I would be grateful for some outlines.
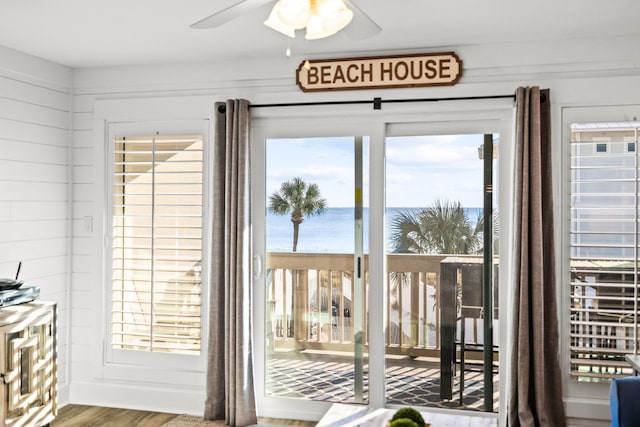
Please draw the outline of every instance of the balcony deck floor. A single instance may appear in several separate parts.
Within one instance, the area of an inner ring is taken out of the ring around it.
[[[353,363],[342,357],[328,354],[322,355],[314,355],[298,354],[296,358],[290,354],[270,358],[267,364],[267,390],[270,396],[334,402],[353,402]],[[386,398],[388,404],[422,407],[431,407],[482,411],[484,400],[483,373],[479,369],[465,370],[465,383],[461,405],[460,400],[460,373],[453,378],[453,400],[440,400],[440,372],[438,363],[420,358],[414,359],[407,358],[397,359],[389,358],[387,362],[386,375]],[[494,372],[493,391],[495,412],[499,411],[499,391],[498,374]],[[367,370],[369,366],[365,365],[364,395],[368,392]]]

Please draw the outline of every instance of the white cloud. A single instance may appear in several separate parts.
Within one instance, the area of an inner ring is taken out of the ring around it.
[[[412,175],[405,173],[387,173],[386,180],[387,186],[391,185],[392,186],[400,185],[405,184],[411,182],[413,178]]]
[[[482,202],[482,162],[478,157],[478,147],[482,142],[482,135],[398,137],[389,138],[386,150],[386,167],[387,205],[392,206],[423,206],[431,204],[436,198],[459,200],[466,206],[480,206]],[[334,139],[320,139],[278,140],[267,145],[267,197],[277,190],[282,182],[298,176],[319,186],[322,196],[328,199],[330,206],[353,206],[353,161],[354,157],[352,140],[348,138]]]

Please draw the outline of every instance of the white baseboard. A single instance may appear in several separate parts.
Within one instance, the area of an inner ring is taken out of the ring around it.
[[[611,427],[611,421],[599,420],[593,420],[581,418],[567,418],[567,426],[570,427]]]
[[[70,386],[68,396],[68,403],[139,410],[180,414],[202,415],[204,412],[205,392],[202,388],[173,387],[169,385],[147,384],[132,384],[97,381],[95,382],[73,382]]]
[[[566,413],[569,427],[589,427],[610,426],[611,422],[609,403],[608,399],[571,398],[565,398]]]

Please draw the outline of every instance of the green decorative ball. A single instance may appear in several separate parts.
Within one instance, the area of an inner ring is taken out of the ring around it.
[[[398,418],[400,419],[393,420],[389,425],[389,427],[421,427],[425,424],[419,425],[414,421],[412,419],[406,418]]]
[[[396,411],[392,418],[392,421],[399,419],[409,419],[415,422],[419,426],[421,427],[425,425],[425,421],[421,415],[418,411],[414,409],[409,407],[405,407],[400,409]]]

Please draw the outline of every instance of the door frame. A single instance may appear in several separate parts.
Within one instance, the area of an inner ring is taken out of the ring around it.
[[[513,127],[514,113],[512,99],[431,103],[414,103],[385,106],[385,111],[372,111],[362,106],[314,106],[307,108],[258,108],[252,110],[251,137],[252,233],[254,253],[253,284],[254,303],[253,307],[254,325],[253,330],[256,404],[259,416],[318,421],[333,403],[265,397],[265,291],[264,282],[265,214],[265,140],[272,138],[359,136],[369,136],[369,188],[382,190],[369,192],[369,310],[383,315],[369,316],[369,408],[385,407],[385,361],[386,292],[383,292],[386,272],[385,197],[385,136],[417,135],[472,134],[500,133],[500,147],[498,184],[500,209],[504,212],[512,212],[513,200]],[[501,261],[499,273],[500,294],[499,311],[506,314],[510,296],[507,289],[510,268],[508,255]],[[503,248],[507,248],[511,233],[512,218],[503,214],[500,218],[500,240]],[[500,317],[500,354],[508,354],[508,323],[506,315]],[[500,356],[500,372],[508,373],[507,358]],[[501,401],[506,402],[506,381],[500,380]],[[500,419],[505,413],[505,405],[501,404]],[[466,414],[468,411],[450,410]]]

